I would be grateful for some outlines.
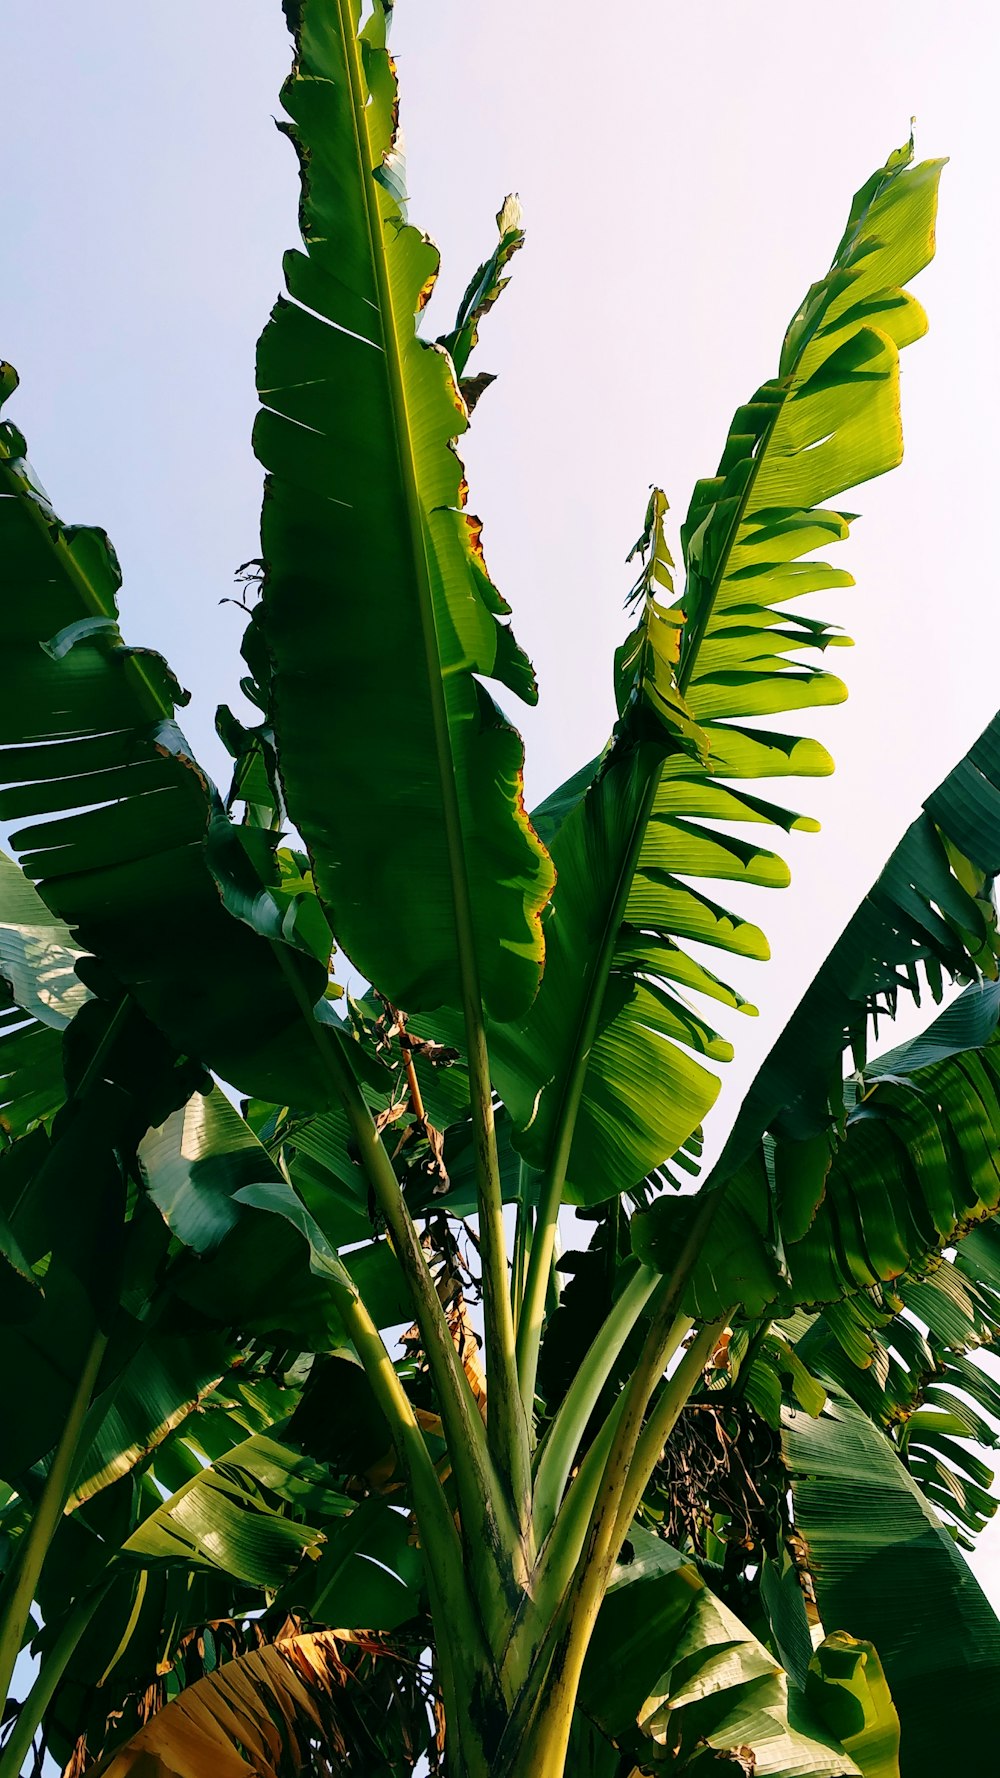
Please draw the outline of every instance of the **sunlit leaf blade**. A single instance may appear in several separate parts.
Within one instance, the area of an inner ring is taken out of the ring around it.
[[[661,890],[639,870],[624,876],[621,862],[641,847],[646,825],[642,813],[649,777],[647,750],[638,748],[615,756],[608,770],[562,825],[551,850],[559,878],[557,901],[546,923],[547,959],[543,987],[524,1021],[492,1032],[491,1047],[497,1084],[519,1133],[514,1142],[531,1165],[541,1170],[552,1164],[575,1090],[580,1097],[568,1163],[566,1196],[581,1202],[597,1202],[629,1187],[678,1146],[699,1123],[718,1093],[718,1080],[679,1046],[679,1042],[720,1061],[730,1057],[732,1048],[692,1011],[670,981],[673,971],[699,985],[703,975],[666,936],[649,932],[654,916],[643,908],[632,925],[626,916],[646,891],[683,905],[692,927],[715,929],[712,909],[683,887]],[[593,1029],[585,1034],[579,1022],[590,1014]]]
[[[906,1472],[890,1442],[851,1401],[838,1394],[816,1421],[799,1412],[786,1415],[784,1455],[790,1472],[797,1534],[802,1538],[823,1622],[875,1643],[901,1723],[901,1769],[905,1778],[936,1778],[944,1770],[968,1772],[988,1769],[995,1753],[996,1699],[1000,1685],[1000,1624],[968,1566]],[[947,1709],[928,1708],[928,1696],[947,1698]]]
[[[147,1132],[139,1144],[137,1160],[144,1186],[175,1236],[199,1256],[199,1262],[178,1284],[186,1299],[204,1312],[258,1334],[279,1332],[314,1343],[320,1350],[349,1342],[329,1286],[332,1277],[359,1291],[377,1326],[389,1326],[412,1318],[412,1304],[393,1252],[385,1239],[376,1240],[364,1201],[331,1190],[328,1181],[305,1176],[296,1190],[222,1092],[217,1087],[207,1094],[196,1094],[162,1125]],[[343,1262],[336,1251],[343,1244],[351,1247]]]
[[[554,904],[546,923],[547,969],[536,1002],[515,1033],[494,1038],[498,1085],[520,1131],[518,1143],[533,1168],[557,1167],[575,1123],[566,1172],[569,1196],[593,1200],[633,1187],[676,1149],[713,1103],[718,1082],[685,1051],[724,1061],[732,1052],[680,998],[691,989],[734,1006],[741,1000],[685,953],[688,941],[763,960],[769,953],[763,933],[701,891],[702,879],[780,887],[789,880],[786,865],[771,852],[718,831],[717,821],[813,828],[817,824],[746,793],[742,781],[758,777],[823,774],[833,765],[817,743],[743,726],[743,720],[841,700],[842,682],[810,663],[810,655],[844,639],[818,619],[790,615],[783,606],[800,595],[851,584],[850,574],[805,557],[848,534],[849,518],[823,503],[895,465],[900,456],[898,349],[925,331],[922,310],[901,287],[931,258],[939,162],[911,168],[909,150],[895,154],[859,195],[829,275],[812,289],[786,334],[779,376],[738,412],[716,477],[698,484],[682,534],[688,584],[676,597],[664,529],[665,499],[654,490],[638,547],[644,564],[632,595],[639,621],[615,660],[619,727],[595,774],[581,773],[538,814],[558,872]]]
[[[764,1772],[771,1778],[841,1778],[863,1770],[832,1736],[810,1701],[797,1692],[774,1657],[709,1590],[691,1561],[637,1525],[629,1534],[634,1557],[615,1571],[588,1653],[581,1690],[581,1707],[626,1756],[642,1767],[661,1761],[676,1772],[699,1771],[705,1758],[744,1773]]]
[[[804,1694],[820,1720],[856,1762],[864,1778],[899,1778],[900,1723],[878,1654],[872,1643],[835,1630],[812,1654]]]
[[[833,638],[828,627],[811,619],[799,621],[778,606],[807,592],[850,584],[850,576],[804,556],[847,533],[851,517],[824,509],[826,501],[896,466],[902,455],[898,371],[898,350],[926,332],[926,317],[905,286],[933,257],[937,189],[942,161],[910,166],[913,145],[895,154],[857,195],[847,229],[826,278],[812,287],[784,337],[779,374],[738,411],[717,474],[696,487],[682,533],[688,576],[684,602],[687,619],[678,678],[694,716],[703,724],[838,701],[845,694],[839,682],[794,660],[799,650],[826,646]]]
[[[20,825],[12,837],[24,869],[80,950],[95,952],[182,1052],[199,1057],[243,1089],[317,1107],[332,1096],[321,1056],[324,1034],[310,1031],[308,1011],[325,992],[328,960],[296,934],[285,942],[288,910],[280,890],[280,874],[265,846],[252,851],[226,820],[216,792],[193,760],[173,715],[184,696],[160,656],[123,645],[117,626],[118,565],[104,533],[60,523],[24,457],[24,439],[9,422],[0,427],[0,550],[5,566],[5,641],[0,712],[0,819]]]
[[[36,1123],[52,1117],[65,1098],[61,1033],[90,993],[74,968],[81,952],[68,929],[51,911],[14,861],[0,852],[0,1132],[17,1139]],[[0,1247],[17,1271],[16,1251],[0,1233]]]
[[[233,1342],[214,1329],[202,1326],[191,1331],[191,1318],[184,1305],[158,1303],[158,1325],[138,1346],[130,1359],[108,1385],[106,1394],[97,1399],[95,1436],[82,1452],[67,1505],[70,1511],[146,1461],[168,1435],[198,1408],[203,1398],[221,1381],[235,1354]]]
[[[66,925],[53,914],[28,878],[6,854],[0,852],[0,974],[18,1005],[33,1018],[55,1030],[63,1030],[88,995],[88,990],[77,974],[74,966],[82,953]]]
[[[321,1530],[285,1513],[286,1504],[314,1514],[349,1511],[350,1502],[326,1489],[316,1465],[270,1435],[256,1435],[229,1450],[221,1459],[196,1473],[141,1522],[122,1547],[122,1557],[145,1566],[174,1561],[217,1569],[249,1584],[273,1588],[289,1577],[306,1549],[313,1548],[322,1540]]]
[[[418,339],[415,321],[437,275],[437,252],[404,218],[395,125],[396,79],[384,42],[385,9],[379,0],[357,41],[357,9],[346,0],[288,0],[286,11],[295,38],[295,64],[281,96],[303,173],[300,217],[305,250],[285,257],[287,288],[259,342],[256,450],[268,473],[262,521],[265,635],[273,658],[273,715],[287,805],[312,854],[315,879],[339,940],[365,975],[405,1009],[462,1004],[462,898],[472,905],[470,943],[485,1002],[501,1018],[521,1012],[536,990],[542,956],[540,913],[552,882],[551,867],[522,807],[522,744],[481,682],[493,678],[533,702],[534,674],[501,618],[508,609],[489,579],[453,441],[468,423],[447,352]]]

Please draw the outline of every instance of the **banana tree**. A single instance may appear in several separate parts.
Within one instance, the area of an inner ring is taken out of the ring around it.
[[[258,349],[255,451],[266,473],[257,590],[243,645],[251,717],[218,712],[234,775],[224,798],[194,759],[175,718],[185,695],[162,659],[121,641],[118,562],[104,533],[59,521],[12,422],[0,428],[0,544],[5,564],[0,810],[18,860],[0,868],[3,1334],[8,1376],[25,1377],[0,1443],[5,1541],[0,1660],[5,1689],[27,1644],[39,1669],[10,1712],[0,1778],[13,1778],[38,1740],[74,1771],[218,1769],[328,1770],[335,1757],[400,1774],[430,1756],[453,1778],[549,1778],[723,1762],[774,1776],[922,1773],[930,1699],[864,1564],[882,1552],[859,1532],[832,1581],[822,1485],[872,1457],[919,1514],[949,1600],[961,1592],[934,1508],[972,1534],[991,1508],[988,1481],[955,1437],[990,1433],[965,1398],[997,1406],[966,1353],[994,1330],[986,1228],[1000,1201],[996,994],[977,991],[973,1028],[879,1074],[868,1066],[867,1029],[905,990],[995,979],[1000,743],[992,726],[910,829],[757,1076],[718,1167],[696,1192],[702,1127],[733,1046],[708,1020],[754,1009],[702,961],[705,948],[764,961],[764,933],[694,884],[785,885],[784,860],[731,827],[813,829],[817,823],[759,795],[753,780],[824,775],[830,755],[796,732],[799,712],[847,695],[817,656],[848,639],[790,601],[852,584],[816,553],[848,538],[852,516],[828,504],[900,462],[899,354],[927,325],[907,285],[932,257],[939,164],[899,149],[858,192],[829,270],[807,293],[783,337],[775,374],[737,411],[715,475],[697,483],[679,536],[685,581],[677,591],[665,495],[649,498],[614,676],[618,718],[606,748],[528,816],[521,739],[486,683],[533,703],[537,684],[487,567],[457,447],[489,378],[468,365],[524,234],[512,199],[451,325],[435,339],[425,321],[438,255],[408,221],[386,0],[284,0],[295,56],[281,100],[301,174],[300,236]],[[559,1257],[571,1205],[595,1230],[587,1251]],[[335,982],[338,949],[371,986],[352,999]],[[361,1735],[372,1699],[391,1719],[382,1738]],[[960,1320],[957,1246],[974,1273]],[[968,1760],[980,1753],[983,1721],[970,1710]]]

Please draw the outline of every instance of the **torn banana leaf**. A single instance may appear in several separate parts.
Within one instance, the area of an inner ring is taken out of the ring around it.
[[[813,1371],[849,1394],[875,1424],[888,1432],[929,1505],[950,1524],[957,1542],[966,1549],[997,1511],[999,1501],[991,1492],[995,1471],[964,1443],[968,1440],[989,1451],[1000,1443],[1000,1386],[975,1357],[977,1350],[1000,1339],[1000,1303],[993,1288],[976,1276],[976,1254],[964,1255],[965,1238],[960,1239],[957,1260],[941,1257],[928,1270],[885,1291],[870,1291],[820,1313],[797,1341],[796,1352]],[[1000,1238],[995,1222],[976,1225],[968,1240],[981,1243]]]
[[[716,1313],[739,1301],[752,1316],[768,1305],[825,1304],[909,1272],[999,1205],[1000,1177],[995,1159],[1000,1141],[1000,991],[990,983],[975,984],[916,1041],[867,1067],[863,1091],[842,1082],[843,1052],[850,1044],[857,1066],[865,1066],[868,1024],[880,1006],[892,1013],[899,990],[917,992],[922,969],[939,993],[943,974],[996,977],[997,931],[992,881],[1000,865],[1000,720],[998,716],[927,801],[828,956],[751,1085],[727,1146],[702,1191],[718,1196],[718,1210],[689,1287],[689,1301]],[[691,1199],[663,1199],[634,1224],[637,1250],[667,1265],[677,1233],[691,1213]]]
[[[880,1016],[892,1018],[900,992],[920,996],[922,977],[939,998],[943,978],[997,977],[998,934],[992,882],[1000,868],[1000,718],[998,714],[924,804],[817,973],[752,1083],[716,1172],[717,1177],[740,1162],[767,1129],[782,1143],[809,1140],[842,1116],[842,1062],[848,1048],[857,1068],[865,1068],[872,1032],[877,1036]],[[980,1017],[996,1022],[988,999],[981,1002]],[[920,1066],[916,1051],[909,1046],[910,1067]]]
[[[5,641],[0,690],[0,820],[18,825],[12,839],[24,870],[77,949],[96,953],[180,1052],[199,1058],[243,1090],[318,1109],[332,1098],[322,1050],[335,1039],[313,1023],[309,1009],[325,1003],[331,941],[324,921],[303,918],[302,898],[285,893],[268,837],[233,828],[174,721],[175,707],[187,700],[160,656],[122,644],[117,622],[118,563],[103,531],[62,525],[26,460],[23,436],[9,421],[0,425],[0,550],[7,569],[3,602]],[[4,394],[17,384],[8,366]]]
[[[689,1279],[685,1302],[697,1317],[720,1313],[737,1302],[750,1317],[833,1303],[918,1269],[968,1229],[1000,1209],[1000,1037],[995,1030],[986,1043],[921,1068],[875,1081],[847,1117],[845,1132],[833,1151],[827,1134],[794,1145],[791,1154],[769,1137],[723,1184],[703,1187],[719,1205]],[[670,1271],[676,1259],[678,1241],[705,1200],[664,1195],[632,1222],[633,1246],[644,1262]]]
[[[384,44],[388,8],[377,0],[359,36],[356,0],[298,0],[287,6],[296,60],[281,97],[302,169],[301,229],[305,249],[285,256],[286,287],[259,342],[255,449],[267,472],[262,520],[264,630],[273,663],[272,712],[288,809],[308,847],[317,887],[339,941],[366,977],[405,1010],[463,1005],[463,993],[479,991],[495,1017],[522,1014],[536,991],[543,953],[540,916],[552,883],[552,868],[522,806],[523,745],[482,682],[491,679],[533,703],[534,674],[503,618],[509,609],[489,579],[454,442],[469,423],[448,352],[419,338],[416,322],[435,281],[439,256],[429,240],[405,221],[393,65]]]
[[[825,502],[898,464],[901,454],[898,354],[925,330],[924,312],[902,286],[931,259],[939,162],[910,166],[910,148],[895,153],[858,195],[830,272],[809,293],[786,333],[778,375],[737,412],[717,476],[697,485],[682,533],[688,584],[676,598],[664,530],[665,500],[655,491],[637,549],[645,563],[632,594],[639,621],[615,660],[620,724],[595,774],[582,772],[538,811],[559,879],[546,924],[546,969],[539,995],[526,1017],[490,1039],[499,1088],[519,1131],[517,1144],[532,1168],[565,1171],[568,1198],[591,1203],[631,1188],[665,1161],[699,1122],[717,1094],[719,1081],[693,1057],[726,1061],[732,1049],[684,1000],[690,990],[734,1008],[741,998],[687,953],[689,940],[740,956],[766,959],[768,946],[759,929],[701,892],[703,881],[783,886],[788,868],[773,853],[716,829],[716,821],[812,828],[817,824],[758,798],[743,786],[751,779],[824,774],[833,765],[817,742],[745,726],[743,720],[840,701],[842,682],[811,662],[812,654],[844,639],[823,622],[784,609],[799,595],[851,585],[850,574],[811,558],[817,549],[847,536],[850,518]]]
[[[110,1778],[191,1778],[210,1772],[217,1778],[243,1778],[251,1770],[261,1778],[280,1778],[303,1769],[314,1739],[338,1749],[338,1765],[374,1775],[409,1771],[415,1754],[431,1746],[431,1731],[417,1671],[410,1675],[411,1662],[361,1636],[358,1649],[345,1631],[325,1630],[307,1634],[287,1634],[225,1661],[176,1694],[123,1744],[113,1748],[101,1771]]]

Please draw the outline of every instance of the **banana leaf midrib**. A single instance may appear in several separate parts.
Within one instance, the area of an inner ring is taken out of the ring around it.
[[[644,799],[636,813],[627,849],[621,863],[613,897],[609,902],[600,945],[587,973],[588,983],[571,1066],[568,1071],[555,1126],[557,1133],[553,1150],[552,1179],[562,1185],[575,1129],[576,1117],[601,1008],[612,974],[614,952],[660,776],[660,769],[657,765],[649,774]]]
[[[758,443],[752,469],[731,520],[720,556],[718,569],[710,592],[703,598],[692,627],[689,647],[685,650],[676,675],[679,693],[684,696],[697,663],[700,649],[705,639],[728,562],[774,431],[792,389],[796,369],[801,359],[804,346],[784,379],[785,388]]]
[[[424,525],[417,483],[412,437],[393,301],[384,248],[383,222],[379,208],[375,174],[363,145],[368,142],[359,41],[351,24],[347,0],[336,0],[350,91],[353,137],[360,183],[364,192],[369,248],[378,297],[380,331],[390,393],[390,405],[414,569],[444,820],[466,1015],[481,1016],[478,975],[467,868],[462,840],[462,823],[442,678],[440,653]]]

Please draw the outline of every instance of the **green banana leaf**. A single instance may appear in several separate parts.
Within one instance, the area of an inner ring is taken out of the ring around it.
[[[964,1448],[966,1439],[990,1450],[1000,1444],[1000,1388],[970,1354],[1000,1337],[996,1307],[980,1287],[963,1279],[953,1262],[943,1257],[928,1275],[883,1295],[883,1304],[851,1300],[817,1317],[794,1348],[815,1377],[832,1382],[853,1398],[874,1423],[890,1433],[912,1477],[963,1548],[974,1548],[972,1541],[994,1515],[1000,1502],[990,1492],[995,1473],[980,1457]]]
[[[891,1018],[899,992],[920,993],[921,974],[939,998],[944,975],[997,977],[997,923],[991,885],[1000,867],[1000,715],[996,716],[923,806],[830,952],[754,1079],[714,1176],[719,1178],[739,1164],[768,1129],[782,1142],[806,1141],[842,1115],[842,1058],[849,1047],[859,1069],[866,1065],[871,1029],[877,1036],[880,1011]],[[942,1025],[939,1040],[948,1046],[948,1025]]]
[[[351,1502],[328,1488],[323,1470],[273,1437],[259,1434],[232,1448],[211,1466],[201,1468],[143,1520],[122,1546],[121,1558],[147,1568],[166,1561],[218,1568],[235,1579],[260,1588],[275,1588],[292,1574],[305,1551],[318,1547],[323,1531],[285,1513],[285,1506],[316,1516],[348,1513]]]
[[[16,1003],[31,1017],[54,1030],[63,1030],[90,993],[76,972],[76,962],[82,954],[67,926],[52,913],[35,888],[13,860],[0,851],[0,973]]]
[[[422,1558],[409,1515],[374,1495],[357,1505],[343,1523],[331,1528],[319,1559],[303,1576],[292,1581],[281,1596],[281,1604],[299,1613],[306,1609],[311,1621],[346,1629],[390,1631],[412,1619],[420,1609],[423,1574]]]
[[[52,1544],[40,1584],[39,1599],[45,1628],[37,1639],[40,1650],[50,1647],[82,1593],[110,1581],[109,1593],[98,1605],[84,1647],[71,1660],[68,1683],[97,1684],[115,1670],[115,1684],[127,1689],[137,1679],[143,1687],[159,1661],[170,1655],[171,1638],[200,1621],[260,1607],[260,1587],[237,1582],[218,1568],[194,1571],[183,1563],[138,1571],[131,1559],[123,1564],[117,1553],[142,1521],[187,1483],[253,1436],[272,1435],[298,1401],[298,1390],[260,1375],[243,1363],[200,1397],[195,1407],[133,1469],[98,1492],[75,1490]],[[288,1451],[284,1467],[302,1483],[306,1469],[297,1451]],[[77,1481],[87,1473],[86,1459],[77,1469]],[[322,1503],[316,1495],[315,1514],[321,1515]],[[272,1481],[272,1505],[279,1501]]]
[[[794,1687],[774,1657],[709,1590],[691,1561],[648,1532],[632,1527],[632,1560],[616,1569],[587,1656],[580,1692],[581,1711],[636,1765],[681,1772],[715,1761],[770,1778],[827,1778],[861,1772],[868,1778],[896,1773],[891,1757],[894,1716],[875,1651],[866,1643],[846,1662],[844,1642],[819,1652],[803,1694]],[[853,1729],[851,1753],[829,1732],[828,1718],[838,1714],[826,1692],[835,1684],[838,1663],[845,1671],[855,1708],[839,1712],[840,1728]]]
[[[191,1250],[192,1260],[177,1272],[177,1293],[206,1315],[256,1334],[282,1335],[289,1343],[320,1351],[350,1343],[329,1288],[331,1275],[358,1289],[376,1325],[384,1328],[412,1320],[414,1310],[403,1275],[386,1239],[375,1239],[365,1203],[356,1186],[348,1198],[329,1189],[327,1182],[306,1177],[294,1188],[226,1096],[218,1088],[194,1095],[159,1127],[147,1131],[138,1145],[137,1158],[145,1189],[175,1237]],[[342,1244],[351,1248],[343,1261],[336,1251]]]
[[[117,1036],[107,1006],[90,999],[65,1033],[70,1084],[60,1081],[66,1102],[50,1130],[38,1127],[0,1154],[0,1216],[15,1242],[26,1289],[17,1300],[5,1291],[0,1334],[5,1368],[23,1384],[0,1432],[0,1474],[19,1485],[53,1445],[66,1416],[84,1354],[100,1320],[111,1336],[75,1481],[78,1502],[100,1492],[147,1459],[237,1360],[248,1332],[279,1334],[292,1351],[340,1346],[347,1339],[326,1282],[311,1271],[309,1248],[291,1223],[245,1205],[236,1195],[256,1182],[300,1204],[269,1155],[218,1087],[190,1094],[191,1074],[133,1007]],[[360,1216],[362,1242],[352,1225],[351,1272],[380,1326],[400,1324],[413,1314],[396,1258]],[[319,1216],[326,1218],[332,1194],[317,1192]],[[96,1075],[82,1092],[70,1090],[81,1072]],[[126,1185],[133,1176],[146,1188],[137,1194]]]
[[[128,1188],[137,1140],[152,1116],[161,1117],[192,1090],[192,1075],[129,1003],[125,1020],[99,999],[87,1000],[61,1037],[62,1057],[51,1089],[63,1103],[48,1127],[40,1125],[10,1143],[0,1155],[0,1211],[37,1285],[29,1301],[5,1304],[0,1330],[5,1372],[18,1378],[20,1387],[0,1430],[0,1474],[20,1487],[22,1476],[52,1448],[66,1419],[83,1360],[100,1324],[110,1337],[96,1393],[120,1380],[124,1392],[118,1405],[145,1403],[127,1438],[139,1450],[224,1367],[219,1354],[220,1319],[188,1314],[190,1372],[182,1379],[177,1366],[184,1339],[169,1358],[172,1337],[180,1332],[171,1280],[157,1278],[170,1248],[169,1231],[146,1199]],[[167,1343],[142,1362],[136,1355],[149,1340]],[[98,1468],[113,1460],[105,1447]],[[149,1318],[151,1298],[157,1297],[157,1313]]]
[[[61,1034],[90,992],[75,971],[81,953],[67,927],[54,916],[15,862],[0,851],[0,1129],[11,1139],[27,1133],[35,1123],[50,1119],[65,1099]]]
[[[24,439],[12,423],[0,426],[0,548],[6,567],[5,644],[0,706],[0,820],[25,823],[11,837],[26,872],[79,951],[93,951],[181,1052],[198,1058],[244,1089],[317,1110],[333,1098],[322,1048],[336,1038],[312,1022],[308,1009],[325,1005],[331,939],[318,909],[304,917],[302,896],[286,892],[268,839],[230,826],[214,789],[192,757],[173,715],[186,697],[160,656],[122,644],[117,621],[118,564],[105,534],[93,528],[62,525],[26,460]],[[4,878],[0,891],[0,926],[6,900],[11,924],[18,923],[19,891]],[[9,396],[17,377],[5,366],[0,391]]]
[[[632,594],[640,620],[616,659],[619,727],[595,774],[583,770],[538,813],[558,874],[554,903],[546,922],[546,971],[528,1016],[491,1036],[497,1084],[518,1129],[517,1144],[532,1168],[566,1167],[567,1197],[592,1203],[633,1187],[676,1150],[714,1101],[719,1083],[688,1052],[724,1061],[732,1051],[679,997],[689,988],[733,1006],[741,1003],[683,950],[689,940],[760,960],[769,954],[763,933],[690,885],[701,878],[779,886],[789,880],[785,864],[768,851],[718,832],[714,822],[816,826],[743,790],[745,779],[827,773],[830,756],[814,742],[744,726],[744,719],[838,701],[846,694],[840,681],[801,657],[843,639],[818,619],[793,617],[783,606],[802,594],[851,584],[849,574],[812,559],[814,550],[848,535],[849,516],[822,505],[833,496],[892,468],[901,458],[897,352],[925,329],[924,313],[902,286],[931,259],[939,162],[910,166],[910,148],[898,151],[859,193],[830,271],[808,294],[785,336],[778,375],[737,412],[716,477],[697,485],[682,534],[688,586],[676,599],[663,527],[665,500],[655,491],[638,547],[645,563]]]
[[[960,1442],[970,1438],[987,1449],[998,1445],[1000,1388],[970,1354],[1000,1338],[1000,1276],[989,1263],[1000,1234],[991,1220],[955,1230],[955,1256],[942,1255],[886,1288],[875,1287],[822,1312],[795,1334],[797,1354],[817,1377],[832,1380],[893,1436],[910,1472],[935,1510],[951,1523],[958,1542],[966,1548],[997,1510],[998,1500],[990,1493],[994,1472]],[[921,1069],[962,1057],[966,1083],[977,1059],[993,1058],[1000,984],[968,989],[920,1036],[869,1063],[866,1079],[888,1077],[897,1085]],[[982,1123],[978,1103],[969,1100],[970,1124]],[[951,1166],[960,1165],[962,1139],[951,1148]]]
[[[764,1146],[719,1191],[719,1206],[693,1270],[685,1299],[692,1313],[711,1316],[738,1302],[749,1316],[790,1313],[794,1307],[826,1305],[918,1269],[973,1224],[994,1214],[1000,1205],[1000,1035],[995,1034],[984,1047],[873,1085],[846,1121],[845,1135],[831,1158],[827,1138],[819,1138],[801,1171],[783,1174],[781,1147]],[[694,1198],[662,1197],[633,1221],[633,1248],[644,1262],[669,1271],[676,1256],[678,1239],[696,1213]]]
[[[956,1545],[937,1520],[888,1439],[849,1398],[833,1391],[820,1418],[787,1412],[783,1443],[791,1484],[796,1533],[803,1541],[822,1619],[876,1645],[901,1724],[900,1770],[903,1778],[937,1778],[942,1771],[970,1772],[990,1770],[995,1750],[997,1697],[1000,1693],[1000,1624]]]
[[[997,933],[992,885],[1000,860],[1000,725],[998,716],[925,804],[825,961],[754,1080],[725,1149],[703,1189],[717,1198],[717,1212],[688,1292],[698,1312],[718,1312],[739,1301],[752,1317],[771,1304],[782,1314],[799,1304],[823,1304],[906,1273],[999,1205],[1000,1179],[993,1157],[1000,1126],[1000,1048],[995,1037],[1000,995],[990,983],[977,982],[918,1040],[865,1069],[861,1090],[842,1082],[843,1052],[850,1044],[857,1069],[866,1067],[869,1020],[893,1012],[899,991],[919,992],[921,969],[939,995],[944,969],[960,977],[996,976]],[[678,1233],[692,1214],[690,1199],[661,1198],[634,1226],[636,1249],[652,1263],[670,1265]]]
[[[301,226],[305,249],[284,259],[288,296],[279,300],[259,343],[256,451],[267,472],[262,522],[263,626],[272,661],[272,715],[288,809],[309,849],[317,886],[339,940],[364,975],[406,1011],[462,1003],[476,988],[497,1018],[521,1013],[536,991],[543,956],[540,917],[552,884],[552,866],[523,809],[523,746],[481,681],[492,678],[532,703],[537,695],[532,670],[501,618],[509,610],[489,579],[454,442],[468,422],[448,351],[419,339],[415,324],[434,283],[439,257],[429,241],[405,221],[393,65],[384,44],[388,8],[378,0],[360,33],[358,0],[288,0],[296,60],[281,97],[302,168]]]

